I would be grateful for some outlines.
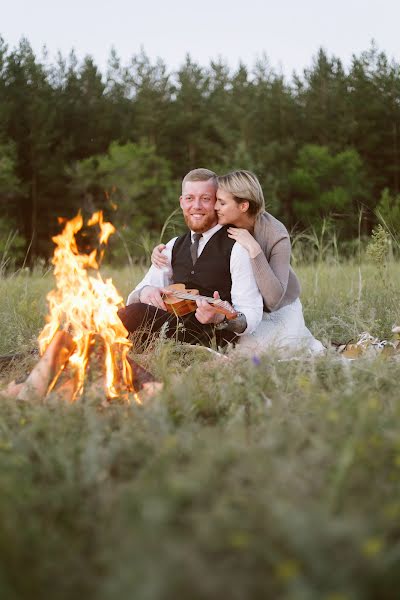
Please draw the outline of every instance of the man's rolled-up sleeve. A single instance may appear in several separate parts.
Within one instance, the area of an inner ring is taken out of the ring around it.
[[[263,302],[262,297],[256,283],[249,254],[241,245],[236,242],[232,249],[230,263],[230,269],[232,281],[231,296],[232,304],[236,311],[241,312],[245,315],[247,323],[247,327],[240,335],[253,333],[261,321],[263,313]]]
[[[152,265],[143,278],[129,295],[126,304],[128,305],[134,303],[140,302],[140,292],[145,286],[166,287],[172,283],[172,270],[171,266],[172,250],[174,244],[177,238],[174,238],[168,242],[164,251],[165,254],[168,259],[169,263],[168,267],[160,269]]]

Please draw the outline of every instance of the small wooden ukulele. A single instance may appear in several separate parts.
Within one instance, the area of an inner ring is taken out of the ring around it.
[[[196,299],[203,299],[212,304],[215,310],[220,313],[225,315],[228,320],[234,319],[237,315],[237,312],[232,309],[228,302],[222,300],[199,295],[199,290],[193,289],[186,289],[184,284],[177,283],[179,284],[173,284],[165,288],[170,292],[162,297],[168,311],[179,316],[183,316],[197,310]]]

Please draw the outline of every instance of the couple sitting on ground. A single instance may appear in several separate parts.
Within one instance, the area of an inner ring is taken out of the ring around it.
[[[319,352],[323,350],[322,344],[316,340],[305,326],[300,298],[300,284],[290,264],[291,246],[288,233],[284,225],[266,211],[262,189],[256,176],[249,171],[239,170],[220,177],[208,169],[194,169],[183,178],[180,204],[189,232],[155,248],[152,255],[153,264],[143,279],[129,295],[126,307],[120,309],[119,316],[129,332],[144,331],[146,337],[164,327],[167,336],[192,344],[198,343],[209,346],[214,343],[221,347],[230,342],[257,354],[270,348],[303,349]],[[183,283],[187,289],[197,289],[202,296],[221,299],[229,304],[238,315],[229,320],[204,298],[197,299],[197,310],[182,317],[167,312],[164,300],[167,286],[173,283]]]

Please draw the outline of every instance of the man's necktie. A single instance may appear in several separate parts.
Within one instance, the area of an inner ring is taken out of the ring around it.
[[[190,251],[192,259],[193,265],[196,263],[198,256],[198,248],[200,239],[203,235],[200,233],[194,233],[193,235],[193,239],[192,243],[190,247]]]

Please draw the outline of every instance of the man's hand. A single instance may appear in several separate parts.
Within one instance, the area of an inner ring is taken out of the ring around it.
[[[195,313],[196,318],[200,323],[205,324],[218,324],[224,320],[224,315],[216,311],[213,305],[202,299],[196,300],[197,309]],[[220,297],[217,291],[213,295],[214,299],[219,299]]]
[[[163,288],[158,288],[150,285],[146,286],[140,290],[139,297],[141,303],[148,304],[160,309],[167,311],[167,309],[162,297],[164,290]]]

